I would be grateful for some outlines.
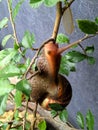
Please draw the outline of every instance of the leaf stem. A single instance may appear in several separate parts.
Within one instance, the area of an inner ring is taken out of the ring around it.
[[[36,121],[37,119],[36,115],[37,113],[38,103],[36,101],[35,106],[35,108],[33,113],[34,115],[34,121],[33,121],[31,126],[31,130],[34,130],[35,128]]]

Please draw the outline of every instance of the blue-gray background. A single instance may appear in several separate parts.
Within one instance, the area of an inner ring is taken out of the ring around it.
[[[77,64],[76,69],[77,67],[77,71],[72,73],[67,77],[69,80],[72,86],[73,92],[73,96],[71,102],[67,108],[68,108],[69,114],[70,119],[74,125],[76,125],[76,121],[75,117],[77,112],[80,111],[85,115],[88,109],[91,109],[95,117],[95,130],[98,130],[98,36],[97,36],[93,38],[85,41],[83,44],[88,45],[92,45],[92,43],[95,47],[94,57],[96,58],[96,62],[95,65],[88,65],[86,61]],[[24,0],[26,1],[22,5],[16,20],[16,26],[17,34],[19,41],[21,41],[25,31],[28,30],[34,33],[36,38],[36,47],[39,47],[41,43],[50,37],[52,32],[54,20],[55,18],[55,7],[49,8],[42,6],[38,9],[33,9],[29,6],[28,1],[29,0]],[[71,41],[72,42],[82,37],[83,35],[78,28],[77,28],[75,19],[89,19],[94,20],[95,17],[98,16],[98,0],[75,0],[71,8],[72,9],[75,25],[75,29],[74,33],[69,36]],[[2,3],[0,3],[0,20],[4,17],[9,17],[7,6],[7,0],[2,0]],[[12,29],[10,24],[9,22],[8,28],[3,29],[5,30],[0,31],[0,44],[1,42],[3,37],[7,34],[12,33]],[[60,32],[61,32],[65,33],[64,29],[62,24],[61,24],[59,33]],[[12,41],[7,44],[7,47],[12,47]],[[32,59],[33,53],[29,51],[28,54]],[[18,0],[12,0],[14,1],[14,5],[16,4]],[[81,50],[80,48],[77,49]]]

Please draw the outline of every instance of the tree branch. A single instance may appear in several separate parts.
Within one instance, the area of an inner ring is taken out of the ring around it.
[[[53,39],[54,37],[55,41],[58,33],[59,28],[62,15],[62,3],[60,2],[58,2],[56,6],[56,17],[53,30],[52,37]]]
[[[67,2],[69,3],[62,8],[62,2],[58,2],[56,6],[56,16],[54,24],[54,26],[52,34],[52,39],[53,37],[56,42],[56,39],[58,32],[61,20],[63,14],[66,9],[71,6],[71,4],[76,0],[70,0],[70,2]]]
[[[57,53],[61,53],[69,49],[75,45],[77,45],[84,41],[85,40],[90,38],[96,36],[96,34],[94,35],[86,35],[82,38],[72,43],[71,43],[64,47],[60,48],[59,47],[59,52]]]
[[[10,17],[10,21],[12,26],[14,39],[17,45],[18,47],[19,45],[18,39],[17,36],[15,26],[15,24],[12,17],[12,8],[10,6],[10,0],[7,0],[8,4],[8,8]]]
[[[22,54],[22,50],[21,50],[17,36],[15,25],[14,20],[13,22],[12,11],[12,7],[10,5],[10,0],[7,0],[8,5],[8,9],[10,17],[10,21],[12,26],[13,33],[13,37],[15,42],[19,48],[18,50],[19,52],[26,61],[26,57]]]
[[[37,119],[36,115],[37,113],[38,103],[36,101],[35,105],[34,114],[33,112],[35,120],[34,121],[32,125],[32,128],[30,129],[34,130],[35,128],[35,124]]]

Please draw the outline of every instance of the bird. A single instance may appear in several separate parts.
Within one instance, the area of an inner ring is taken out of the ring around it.
[[[72,88],[67,78],[64,76],[60,74],[59,75],[59,71],[61,60],[61,53],[63,52],[61,48],[58,47],[58,44],[53,42],[54,41],[50,41],[46,44],[45,44],[42,50],[40,55],[38,57],[36,63],[36,69],[39,70],[39,73],[28,80],[32,88],[31,97],[33,102],[36,102],[40,104],[44,109],[49,110],[51,109],[49,105],[49,104],[53,103],[57,103],[65,107],[68,105],[72,97]]]

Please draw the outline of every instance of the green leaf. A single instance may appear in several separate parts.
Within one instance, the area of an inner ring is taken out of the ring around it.
[[[18,51],[19,50],[15,50],[17,53],[14,57],[12,61],[13,62],[17,64],[18,63],[20,63],[22,56]]]
[[[16,121],[19,120],[19,110],[16,110],[14,116],[14,117]]]
[[[30,97],[31,92],[31,88],[27,80],[23,79],[25,80],[22,80],[16,84],[16,89],[22,92],[27,96]]]
[[[33,8],[37,8],[42,4],[44,0],[30,0],[30,6]]]
[[[41,121],[38,125],[38,129],[41,130],[46,130],[47,127],[46,122],[44,119],[43,121]]]
[[[26,31],[22,40],[22,45],[26,48],[32,48],[33,43],[35,43],[35,41],[34,34],[30,34],[30,32],[28,31]]]
[[[54,110],[56,111],[60,111],[64,109],[60,104],[55,103],[51,103],[50,105],[49,103],[49,107]]]
[[[6,78],[15,76],[19,76],[22,75],[21,69],[20,69],[15,65],[17,64],[14,64],[10,63],[10,64],[6,66],[2,69],[0,71],[0,78],[5,77]]]
[[[20,70],[22,75],[23,74],[25,73],[27,68],[25,64],[20,64],[17,66]]]
[[[3,38],[2,43],[3,48],[5,46],[7,42],[12,36],[10,33],[9,35],[7,35]]]
[[[4,18],[0,21],[0,29],[1,29],[6,26],[8,22],[8,18],[6,17]]]
[[[5,112],[6,108],[6,103],[8,98],[8,94],[5,95],[1,96],[0,97],[0,115],[1,115]]]
[[[94,46],[87,46],[85,50],[86,52],[86,53],[90,54],[94,52]]]
[[[43,0],[30,0],[31,5],[32,3],[36,3],[41,1]]]
[[[21,106],[22,102],[22,92],[17,90],[15,94],[15,99],[14,97],[15,101],[15,104],[17,108]]]
[[[62,56],[60,67],[60,73],[64,74],[68,76],[71,70],[72,72],[75,71],[76,71],[75,65],[76,64],[70,61],[70,60],[66,58],[66,54],[65,56]]]
[[[49,7],[51,7],[55,5],[57,5],[55,4],[61,0],[44,0],[44,4]]]
[[[17,128],[12,128],[9,130],[23,130],[22,126],[17,126]],[[27,130],[29,129],[24,129]],[[16,123],[15,125],[17,125]],[[4,130],[6,130],[5,128]]]
[[[66,123],[68,119],[68,114],[67,110],[64,110],[60,112],[59,116],[60,120]]]
[[[60,65],[60,70],[59,70],[61,74],[66,74],[64,75],[68,76],[70,72],[69,66],[68,68],[68,65],[64,64],[66,65],[62,64],[64,65]]]
[[[31,126],[30,122],[27,122],[26,120],[26,126],[25,124],[26,130],[30,130]],[[21,129],[23,130],[23,128]]]
[[[51,110],[51,114],[53,118],[56,116],[57,116],[57,111],[53,110]]]
[[[14,22],[15,20],[15,19],[18,13],[21,6],[24,1],[25,0],[20,0],[17,4],[12,12],[12,18]]]
[[[8,48],[5,49],[0,51],[0,60],[1,60],[5,57],[10,54],[13,49],[11,48],[6,49]]]
[[[59,43],[69,43],[69,39],[66,35],[62,34],[58,34],[57,37],[56,42]]]
[[[96,17],[95,20],[96,24],[98,24],[98,17]]]
[[[78,25],[81,31],[87,34],[96,34],[96,33],[98,30],[98,26],[95,22],[88,20],[77,20]]]
[[[88,56],[87,55],[87,60],[89,64],[95,64],[96,61],[94,57]]]
[[[15,43],[17,42],[14,42],[14,49],[17,50],[21,47]]]
[[[78,124],[82,130],[83,128],[84,130],[84,118],[82,114],[83,113],[77,112],[76,120],[77,120]]]
[[[0,79],[0,96],[10,93],[14,88],[14,85],[11,85],[9,81],[9,80],[1,78]]]
[[[26,64],[22,63],[24,64],[19,64],[17,65],[18,69],[21,71],[21,75],[22,73],[23,75],[29,66],[30,64],[30,59],[28,58],[25,63]]]
[[[86,115],[86,122],[87,130],[94,130],[94,117],[91,111],[89,109]]]
[[[8,126],[8,123],[3,123],[2,126],[2,130],[6,130]]]
[[[86,55],[83,54],[77,51],[71,51],[66,54],[66,58],[72,62],[76,63],[84,60],[85,58],[86,60]]]
[[[30,62],[31,62],[29,58],[28,57],[25,63],[25,66],[28,68],[30,64]]]
[[[61,61],[60,67],[60,71],[59,69],[60,73],[64,74],[68,76],[70,72],[70,70],[69,65],[64,62]]]
[[[0,68],[3,68],[11,62],[17,54],[18,52],[16,50],[12,49],[6,49],[8,50],[4,49],[6,50],[0,51]]]

